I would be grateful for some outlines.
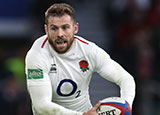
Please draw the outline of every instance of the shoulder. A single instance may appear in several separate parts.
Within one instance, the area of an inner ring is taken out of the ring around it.
[[[44,62],[48,62],[47,61],[50,57],[50,55],[48,47],[48,39],[46,35],[43,36],[35,40],[32,46],[28,52],[27,53],[26,58],[26,62],[29,63],[37,63],[35,62],[39,63],[42,63],[44,59]]]
[[[75,40],[77,43],[79,45],[83,47],[88,48],[96,47],[97,45],[93,42],[86,39],[80,36],[74,36]]]
[[[85,52],[85,56],[86,55],[90,57],[95,59],[97,57],[104,57],[105,56],[110,57],[108,53],[103,49],[93,42],[85,39],[86,38],[83,38],[79,36],[75,36],[76,43],[78,44],[80,49],[83,49],[81,50]]]
[[[43,49],[47,46],[48,42],[48,38],[47,35],[44,35],[35,40],[31,48],[32,49],[38,50]]]
[[[47,35],[44,35],[35,40],[32,46],[28,52],[27,53],[27,54],[30,53],[42,54],[46,54],[48,52],[49,53],[48,43],[48,39]]]
[[[95,52],[101,50],[103,50],[105,52],[104,50],[95,43],[84,38],[79,36],[74,36],[76,43],[80,46],[84,48],[84,50],[89,50],[89,52],[93,52],[91,51]]]

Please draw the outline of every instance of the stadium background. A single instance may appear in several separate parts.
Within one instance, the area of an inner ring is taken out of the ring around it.
[[[54,3],[61,2],[69,3],[75,8],[77,21],[80,23],[80,29],[78,34],[94,42],[108,52],[112,58],[122,65],[127,71],[133,75],[137,85],[136,92],[136,98],[133,105],[133,115],[160,115],[160,70],[159,72],[160,64],[160,0],[84,0],[14,0],[1,0],[0,3],[0,109],[0,115],[32,115],[29,97],[26,88],[26,84],[24,70],[24,60],[26,53],[35,39],[44,34],[43,26],[44,22],[44,13],[49,6]],[[91,81],[90,89],[91,99],[93,106],[100,99],[111,96],[119,96],[119,88],[115,85],[106,81],[97,74],[95,73]]]

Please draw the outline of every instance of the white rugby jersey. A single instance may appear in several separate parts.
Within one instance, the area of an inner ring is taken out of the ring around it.
[[[92,106],[90,101],[88,89],[91,78],[93,72],[96,72],[106,79],[119,85],[121,90],[121,96],[129,102],[131,106],[135,95],[135,84],[132,76],[121,67],[121,66],[111,59],[109,55],[95,44],[89,41],[88,41],[81,37],[75,35],[75,40],[74,40],[72,49],[68,52],[64,54],[59,54],[52,49],[48,42],[46,34],[35,41],[33,45],[27,54],[26,59],[26,67],[27,83],[29,94],[30,94],[35,114],[36,115],[40,114],[51,115],[79,115],[83,113],[88,111]]]

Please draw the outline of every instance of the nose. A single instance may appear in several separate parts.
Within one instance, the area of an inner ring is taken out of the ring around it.
[[[58,35],[58,37],[63,37],[64,35],[64,31],[60,28],[59,28],[57,33]]]

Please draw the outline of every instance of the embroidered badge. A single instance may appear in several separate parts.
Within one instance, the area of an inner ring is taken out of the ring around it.
[[[57,73],[57,71],[56,64],[51,64],[50,73]]]
[[[43,77],[43,71],[40,69],[28,69],[28,79],[42,79]]]
[[[88,62],[85,60],[83,60],[79,62],[80,68],[84,73],[86,71],[89,70],[88,66]]]

